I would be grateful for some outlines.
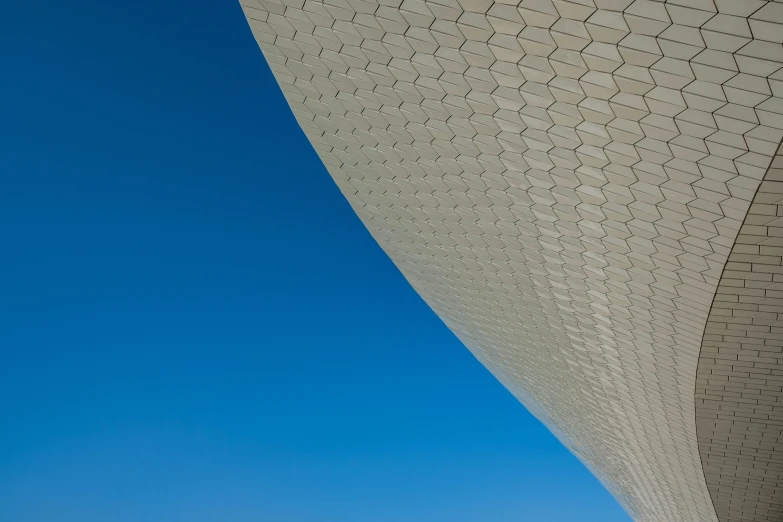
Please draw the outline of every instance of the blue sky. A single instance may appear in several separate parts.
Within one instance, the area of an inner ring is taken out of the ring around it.
[[[407,284],[345,203],[290,113],[234,1],[220,0],[115,2],[82,0],[56,3],[17,2],[5,8],[2,46],[0,192],[0,289],[0,520],[7,522],[387,522],[626,521],[630,520],[594,477],[473,358]]]

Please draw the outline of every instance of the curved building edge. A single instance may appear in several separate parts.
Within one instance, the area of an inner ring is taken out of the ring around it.
[[[696,396],[697,434],[706,479],[720,522],[765,522],[783,520],[783,384],[783,158],[779,149],[755,197],[736,240],[720,281],[706,327],[697,369]]]
[[[592,470],[637,521],[718,521],[706,480],[697,435],[694,393],[700,351],[713,297],[748,208],[783,136],[783,14],[780,3],[763,0],[524,0],[505,3],[486,0],[241,0],[248,22],[298,122],[357,215],[415,289],[476,356]]]

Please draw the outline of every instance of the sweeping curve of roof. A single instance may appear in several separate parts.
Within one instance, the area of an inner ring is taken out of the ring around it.
[[[768,169],[783,137],[783,2],[758,0],[240,0],[247,20],[298,122],[357,215],[414,288],[473,353],[592,470],[637,521],[723,522],[782,519],[775,497],[780,456],[777,440],[781,325],[777,321],[780,248],[777,170]]]

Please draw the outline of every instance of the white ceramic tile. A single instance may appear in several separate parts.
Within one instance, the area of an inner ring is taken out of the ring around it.
[[[776,402],[783,388],[783,369],[777,369],[783,294],[783,197],[781,169],[766,170],[783,136],[783,3],[760,0],[458,0],[241,0],[251,28],[298,121],[348,201],[407,279],[475,355],[593,471],[637,521],[777,521],[779,411]]]

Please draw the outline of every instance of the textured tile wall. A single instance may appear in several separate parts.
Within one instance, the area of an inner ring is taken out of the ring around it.
[[[734,245],[720,282],[706,328],[698,365],[696,394],[697,432],[707,483],[721,522],[773,522],[783,520],[783,156],[778,155],[760,187]]]
[[[756,0],[322,0],[241,0],[248,22],[299,123],[355,211],[412,285],[479,359],[592,470],[638,521],[717,521],[702,468],[696,436],[694,391],[698,356],[712,299],[725,263],[751,201],[783,135],[783,3]]]

